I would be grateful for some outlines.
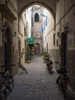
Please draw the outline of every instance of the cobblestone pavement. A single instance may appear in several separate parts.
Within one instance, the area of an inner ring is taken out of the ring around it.
[[[25,73],[25,72],[20,69],[18,73],[17,74],[14,79],[15,79],[15,86],[13,92],[9,95],[8,100],[64,100],[62,95],[60,91],[59,92],[59,88],[56,85],[56,81],[55,83],[57,76],[55,72],[53,74],[49,74],[46,68],[46,66],[42,59],[44,59],[40,56],[37,57],[35,57],[32,61],[31,63],[25,64],[25,66],[28,72],[28,74]]]

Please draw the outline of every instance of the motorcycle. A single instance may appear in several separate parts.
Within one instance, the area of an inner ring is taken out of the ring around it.
[[[52,66],[53,62],[51,60],[49,56],[46,56],[45,58],[45,62],[48,70],[49,72],[50,74],[51,72],[53,67]]]

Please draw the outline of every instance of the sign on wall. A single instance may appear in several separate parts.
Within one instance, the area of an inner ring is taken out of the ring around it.
[[[33,44],[34,42],[34,38],[27,38],[27,43],[29,44]]]

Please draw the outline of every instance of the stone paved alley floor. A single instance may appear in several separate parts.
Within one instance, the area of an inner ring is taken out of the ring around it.
[[[17,74],[14,79],[15,81],[15,86],[13,92],[9,95],[8,100],[64,100],[62,95],[57,86],[56,85],[56,81],[55,83],[57,76],[55,72],[53,74],[49,74],[46,68],[45,62],[44,64],[42,58],[44,57],[39,56],[41,57],[35,57],[32,61],[31,63],[25,64],[25,66],[28,72],[28,74],[26,74],[23,70],[22,72],[21,68]]]

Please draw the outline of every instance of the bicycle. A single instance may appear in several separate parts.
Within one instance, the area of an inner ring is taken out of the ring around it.
[[[4,100],[6,100],[7,96],[7,94],[11,92],[13,90],[14,86],[14,80],[12,75],[9,71],[8,68],[9,66],[0,66],[0,67],[4,67],[5,68],[6,67],[8,69],[4,71],[6,72],[0,72],[1,79],[0,84],[0,100],[2,100],[4,97]],[[10,66],[14,66],[15,65],[10,65]]]
[[[59,75],[56,81],[56,85],[57,83],[59,87],[62,91],[64,96],[64,100],[66,100],[67,94],[66,96],[67,92],[66,94],[67,88],[67,78],[68,80],[67,75],[67,71],[65,67],[62,67],[64,68],[60,68],[58,71],[57,69],[57,73],[59,73]],[[55,63],[59,64],[60,67],[60,63],[58,62],[55,62]]]

